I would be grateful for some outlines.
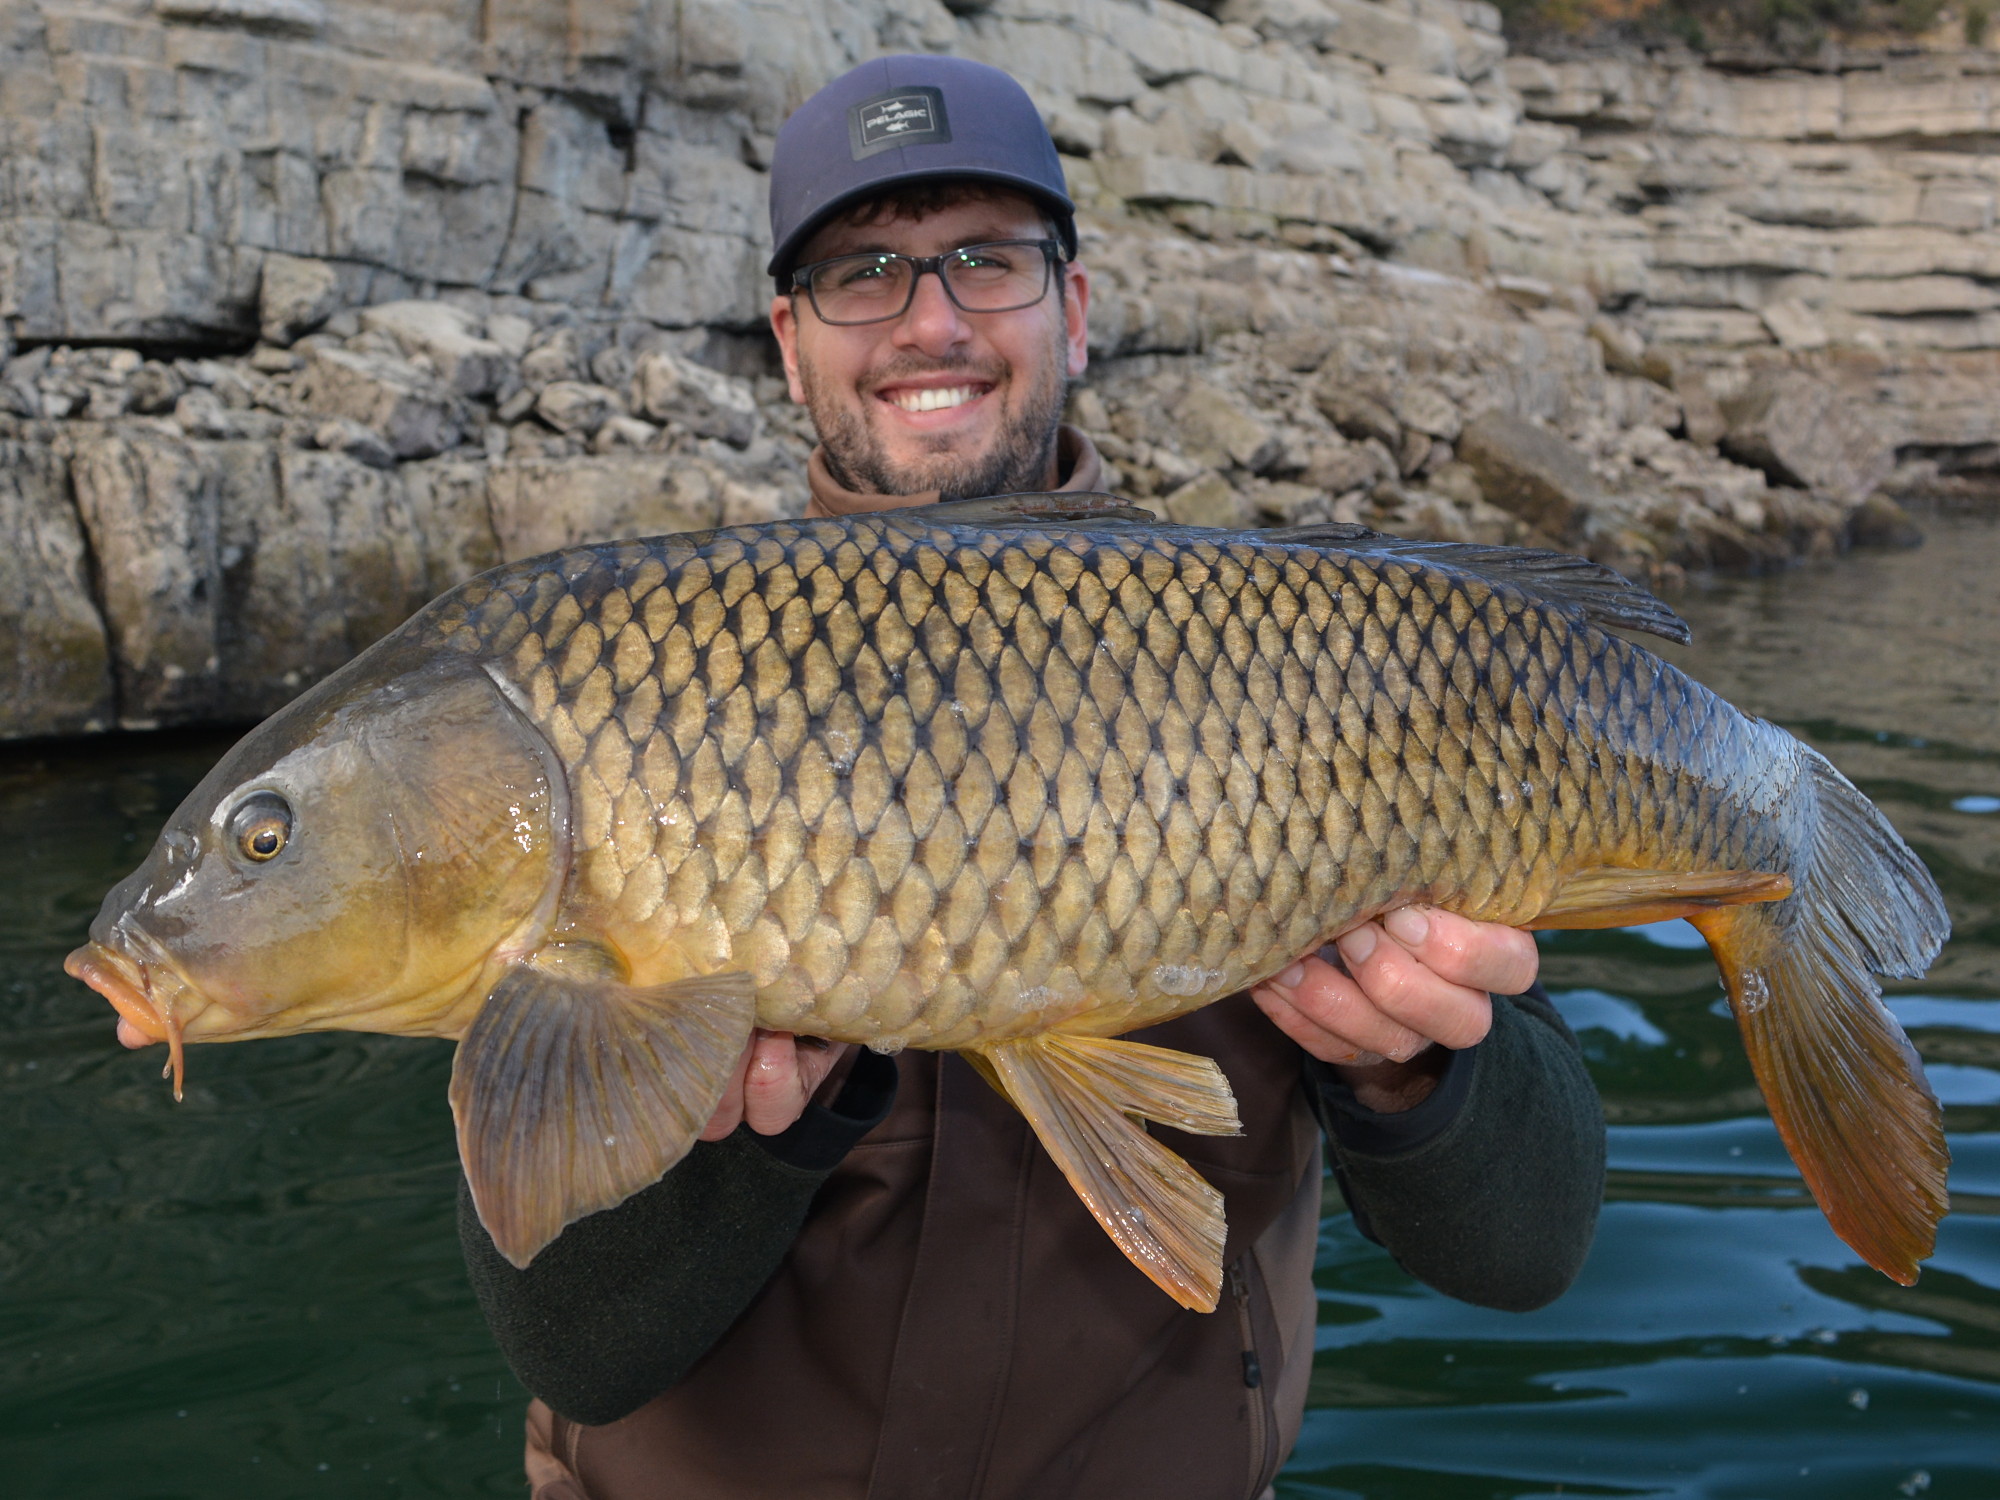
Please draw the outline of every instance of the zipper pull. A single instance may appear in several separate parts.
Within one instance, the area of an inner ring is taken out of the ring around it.
[[[1226,1273],[1232,1296],[1238,1301],[1240,1313],[1243,1319],[1246,1344],[1249,1339],[1249,1290],[1248,1281],[1239,1261],[1226,1267]],[[1241,1354],[1244,1383],[1248,1388],[1258,1389],[1262,1382],[1261,1362],[1254,1347],[1246,1347]]]

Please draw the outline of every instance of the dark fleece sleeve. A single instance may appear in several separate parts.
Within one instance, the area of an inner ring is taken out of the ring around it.
[[[572,1224],[522,1271],[501,1257],[476,1215],[462,1177],[459,1194],[459,1231],[472,1286],[503,1354],[526,1387],[571,1420],[599,1425],[626,1415],[672,1385],[726,1332],[776,1270],[804,1222],[812,1197],[846,1152],[886,1115],[896,1092],[894,1059],[862,1051],[838,1097],[828,1106],[810,1105],[790,1130],[765,1138],[743,1128],[718,1143],[697,1143],[684,1160],[653,1185],[618,1206]]]
[[[1540,987],[1522,996],[1495,997],[1494,1024],[1485,1041],[1454,1056],[1431,1096],[1410,1111],[1386,1115],[1367,1110],[1330,1070],[1308,1058],[1308,1080],[1332,1145],[1336,1173],[1361,1231],[1385,1246],[1404,1269],[1446,1294],[1481,1305],[1522,1312],[1548,1303],[1572,1284],[1591,1245],[1604,1185],[1606,1138],[1603,1110],[1574,1036]]]

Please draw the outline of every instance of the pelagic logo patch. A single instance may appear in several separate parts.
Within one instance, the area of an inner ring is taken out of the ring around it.
[[[849,110],[851,153],[857,161],[883,150],[905,145],[949,143],[951,136],[941,91],[933,87],[911,87],[865,100]]]

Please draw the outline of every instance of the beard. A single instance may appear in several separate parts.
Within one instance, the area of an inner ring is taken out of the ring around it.
[[[810,416],[822,443],[829,472],[838,483],[857,493],[908,495],[937,490],[944,501],[1041,490],[1046,488],[1066,393],[1066,375],[1061,344],[1053,340],[1041,368],[1023,371],[998,362],[984,367],[972,360],[940,362],[905,356],[893,360],[856,383],[861,409],[840,402],[816,377],[809,363],[801,363],[799,374]],[[984,453],[969,455],[952,452],[952,438],[943,434],[924,441],[929,451],[903,464],[892,461],[865,413],[874,398],[859,388],[895,379],[938,374],[964,375],[969,383],[988,382],[1003,401],[1002,424]]]

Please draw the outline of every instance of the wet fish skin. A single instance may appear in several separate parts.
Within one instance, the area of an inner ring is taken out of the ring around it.
[[[437,645],[487,662],[572,772],[574,865],[564,903],[577,925],[616,934],[621,950],[687,972],[744,966],[757,982],[760,1025],[882,1046],[960,1047],[1065,1022],[1110,1036],[1182,1012],[1265,977],[1378,910],[1428,900],[1486,921],[1530,922],[1576,867],[1667,863],[1697,869],[1783,869],[1782,827],[1750,814],[1795,745],[1626,641],[1487,581],[1389,559],[1177,532],[945,531],[900,518],[862,517],[563,554],[475,582],[423,623]]]
[[[1715,697],[1604,624],[1674,633],[1680,622],[1638,590],[1576,558],[1396,541],[1352,528],[1226,534],[1141,523],[1066,496],[763,526],[569,551],[499,569],[450,593],[314,694],[322,718],[369,722],[375,694],[413,711],[412,672],[453,683],[461,717],[514,718],[547,753],[551,830],[515,862],[549,870],[544,922],[519,897],[479,979],[447,1013],[466,1028],[452,1093],[474,1197],[503,1251],[523,1264],[567,1223],[655,1180],[697,1132],[750,1024],[893,1048],[960,1048],[1019,1106],[1119,1245],[1181,1301],[1212,1308],[1219,1284],[1220,1198],[1131,1118],[1220,1133],[1234,1127],[1233,1103],[1213,1064],[1111,1039],[1259,981],[1374,913],[1415,900],[1514,925],[1594,926],[1690,914],[1712,938],[1778,1123],[1837,1227],[1891,1275],[1912,1278],[1944,1202],[1938,1112],[1870,974],[1921,972],[1945,935],[1935,887],[1876,812],[1812,751]],[[256,781],[251,736],[238,769],[189,801],[199,819]],[[513,728],[497,727],[489,757],[529,786]],[[519,1108],[525,1079],[551,1079],[552,1108]]]

